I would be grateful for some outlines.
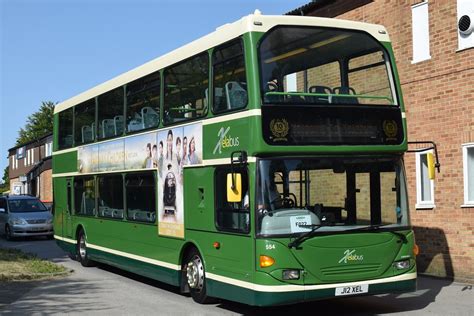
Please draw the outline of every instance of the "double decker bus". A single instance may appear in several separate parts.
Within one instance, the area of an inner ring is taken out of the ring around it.
[[[407,149],[405,110],[390,40],[384,26],[349,21],[311,17],[265,16],[256,12],[191,43],[61,103],[55,107],[53,169],[55,212],[54,220],[55,238],[61,247],[76,256],[83,266],[101,262],[177,286],[200,304],[218,297],[260,307],[334,297],[412,291],[416,288],[416,246],[410,221],[403,157]]]

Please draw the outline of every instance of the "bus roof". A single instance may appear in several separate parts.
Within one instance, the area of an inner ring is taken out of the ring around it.
[[[265,32],[278,25],[313,26],[341,28],[366,31],[378,40],[384,42],[390,41],[386,30],[383,26],[379,25],[353,21],[328,18],[301,16],[271,16],[261,15],[257,10],[255,13],[244,17],[233,23],[226,24],[218,28],[213,32],[194,41],[146,63],[64,101],[56,105],[54,114],[90,99],[161,69],[202,52],[206,50],[219,45],[248,32]]]

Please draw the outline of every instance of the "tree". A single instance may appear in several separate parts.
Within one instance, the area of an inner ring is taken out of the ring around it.
[[[4,170],[4,173],[2,179],[3,183],[8,183],[9,181],[9,166],[6,166]]]
[[[48,134],[52,133],[53,129],[53,119],[54,107],[57,103],[50,101],[43,101],[41,106],[39,110],[28,117],[27,122],[24,128],[20,128],[18,137],[16,141],[16,145],[20,145],[40,138]]]
[[[0,183],[0,193],[2,193],[9,190],[9,168],[7,165],[5,169],[4,168],[4,173],[2,179],[2,183]]]

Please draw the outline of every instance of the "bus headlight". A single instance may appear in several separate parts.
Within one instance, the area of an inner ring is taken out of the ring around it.
[[[394,263],[394,267],[399,270],[408,269],[410,266],[410,260],[405,260],[401,261],[398,261]]]
[[[283,280],[298,280],[300,277],[300,271],[298,270],[283,270],[282,275]]]

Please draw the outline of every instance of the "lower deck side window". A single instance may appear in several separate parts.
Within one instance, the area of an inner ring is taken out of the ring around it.
[[[95,203],[95,181],[94,177],[80,177],[74,179],[74,208],[75,214],[81,215],[85,215],[94,216],[96,208]]]
[[[121,174],[105,176],[98,176],[98,215],[102,217],[116,218],[121,219],[124,217],[123,188],[123,178]]]
[[[127,213],[127,219],[129,220],[154,223],[156,220],[156,180],[153,172],[148,172],[144,173],[127,174],[125,177],[126,197]]]

